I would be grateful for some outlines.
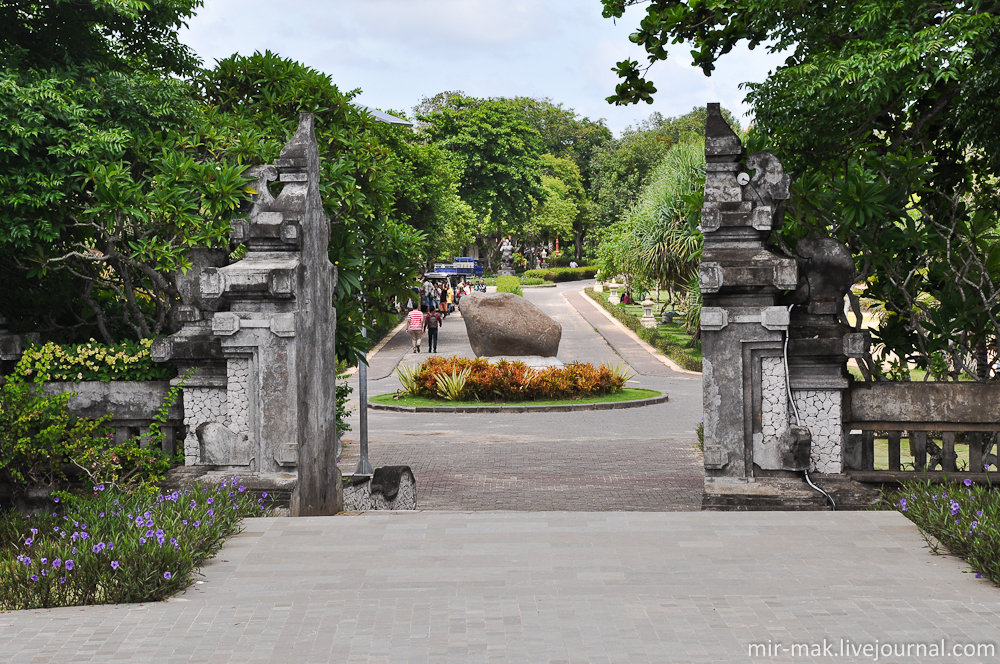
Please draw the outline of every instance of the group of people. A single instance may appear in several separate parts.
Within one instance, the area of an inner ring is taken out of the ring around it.
[[[419,353],[424,331],[427,333],[427,350],[432,353],[437,352],[438,330],[447,316],[454,311],[462,297],[478,289],[464,281],[455,286],[448,281],[433,281],[426,278],[410,302],[411,309],[407,317],[407,328],[412,340],[412,352]]]

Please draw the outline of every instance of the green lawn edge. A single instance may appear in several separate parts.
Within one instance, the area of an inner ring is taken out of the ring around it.
[[[517,405],[543,406],[571,404],[585,404],[630,401],[653,398],[661,396],[663,392],[642,388],[626,388],[617,394],[580,399],[547,400],[541,401],[498,402],[470,401],[455,402],[442,399],[434,399],[404,395],[397,399],[395,394],[384,394],[371,397],[369,402],[385,405],[392,405],[408,407],[445,406],[482,406],[487,405],[494,406]]]

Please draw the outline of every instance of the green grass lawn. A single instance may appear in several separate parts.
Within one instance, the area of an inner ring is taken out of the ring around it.
[[[433,399],[420,396],[389,394],[378,395],[370,398],[373,403],[411,407],[444,406],[516,405],[553,405],[601,403],[638,400],[657,397],[663,394],[658,391],[639,388],[626,388],[616,394],[576,399],[549,400],[510,402],[489,402],[471,401],[455,402],[442,399]]]
[[[688,334],[683,325],[679,323],[665,324],[658,322],[656,330],[660,336],[681,347],[684,353],[700,361],[702,360],[702,354],[700,344],[696,346],[691,346],[692,337]],[[624,308],[631,314],[641,319],[643,314],[641,305],[624,305]],[[662,303],[654,307],[654,314],[659,322],[659,310],[662,305]],[[654,292],[651,297],[656,294]]]
[[[882,438],[876,438],[874,442],[874,464],[875,470],[888,470],[888,439]],[[969,447],[967,443],[955,442],[956,463],[958,470],[969,469]],[[902,470],[915,470],[914,459],[910,454],[909,443],[908,439],[902,437],[900,447],[901,451],[900,460]],[[940,439],[933,441],[939,446],[943,446]],[[940,465],[936,470],[941,470]]]

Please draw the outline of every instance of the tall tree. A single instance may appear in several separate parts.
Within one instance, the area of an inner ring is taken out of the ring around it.
[[[449,154],[460,172],[459,193],[481,219],[477,234],[489,252],[493,249],[499,237],[515,232],[528,222],[535,201],[544,200],[545,192],[541,185],[541,138],[538,132],[516,109],[501,101],[452,96],[436,111],[418,118],[423,124],[422,134]]]
[[[940,378],[993,378],[1000,324],[1000,253],[996,231],[1000,201],[993,183],[1000,174],[1000,140],[992,127],[1000,100],[1000,3],[985,1],[866,0],[839,4],[769,0],[704,4],[654,0],[632,41],[646,48],[650,63],[666,58],[665,44],[684,41],[693,44],[693,61],[707,73],[740,41],[791,54],[762,84],[747,84],[756,119],[754,147],[773,150],[798,180],[783,235],[793,247],[796,237],[813,232],[829,233],[848,243],[855,255],[868,295],[887,312],[876,334],[887,359],[895,355],[899,377],[907,378],[906,362],[913,362]],[[609,101],[626,104],[650,99],[656,89],[633,60],[618,63],[623,81]],[[620,17],[632,0],[604,0],[605,15]]]

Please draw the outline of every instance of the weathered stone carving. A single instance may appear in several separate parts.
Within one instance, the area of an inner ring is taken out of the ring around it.
[[[563,327],[522,297],[509,293],[473,294],[462,298],[460,307],[472,348],[478,357],[513,356],[532,356],[553,357],[557,355]]]
[[[706,128],[706,182],[702,224],[704,247],[699,273],[703,298],[702,321],[704,366],[703,383],[705,432],[706,503],[728,483],[780,476],[796,470],[841,473],[843,452],[843,392],[848,386],[845,349],[853,354],[868,350],[862,334],[844,339],[851,331],[841,321],[845,297],[856,277],[851,251],[833,238],[810,237],[799,241],[794,257],[777,252],[767,244],[771,232],[781,227],[783,202],[790,197],[791,180],[775,155],[764,152],[746,155],[738,138],[723,120],[718,104],[709,104]]]
[[[297,478],[290,505],[291,515],[335,514],[342,506],[341,476],[336,464],[335,397],[335,313],[332,304],[337,271],[328,259],[330,225],[323,212],[319,188],[319,155],[312,114],[301,114],[298,130],[274,164],[249,169],[255,195],[247,218],[234,222],[232,239],[247,246],[246,257],[229,265],[206,265],[190,278],[198,281],[190,289],[193,310],[212,309],[210,317],[191,312],[183,330],[153,347],[155,359],[177,361],[189,356],[200,361],[218,354],[221,366],[200,369],[184,395],[192,394],[197,413],[185,418],[189,431],[185,446],[187,463],[210,465],[284,482],[290,477]],[[277,181],[284,185],[277,197],[271,195],[269,183]]]

